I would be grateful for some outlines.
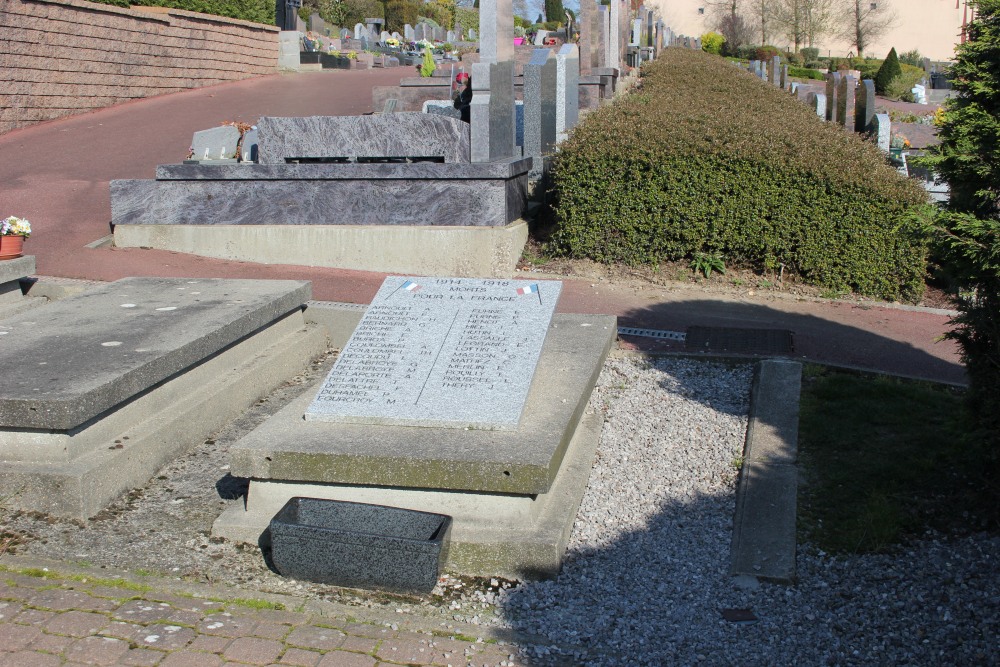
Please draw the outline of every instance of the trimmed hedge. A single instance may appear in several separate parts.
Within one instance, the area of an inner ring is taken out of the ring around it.
[[[726,61],[697,51],[672,47],[643,68],[641,89],[588,115],[557,154],[553,172],[557,227],[548,245],[551,253],[631,264],[683,259],[698,252],[723,253],[728,264],[773,271],[782,265],[813,284],[889,299],[917,299],[922,292],[925,274],[926,238],[922,219],[927,197],[918,184],[899,176],[875,146],[838,127],[821,121],[811,109],[776,87],[768,86]]]
[[[152,6],[165,7],[209,14],[271,25],[275,24],[275,5],[273,1],[265,0],[113,0],[91,0],[98,3],[127,8],[131,5],[140,6]]]

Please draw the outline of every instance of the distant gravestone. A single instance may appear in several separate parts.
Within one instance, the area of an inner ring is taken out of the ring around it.
[[[446,33],[443,27],[435,27],[432,32],[434,41],[443,42],[445,41]]]
[[[244,133],[240,147],[241,153],[241,160],[244,162],[257,162],[259,157],[258,154],[258,130],[254,127]]]
[[[468,32],[468,40],[474,42],[478,40],[478,35],[476,30],[470,28]]]
[[[392,38],[392,35],[386,31],[382,31],[380,34],[379,41],[383,42],[383,43]]]
[[[781,65],[780,78],[780,87],[783,89],[787,89],[789,86],[789,68],[787,64]]]
[[[409,24],[404,24],[404,31],[403,35],[406,41],[411,42],[416,41],[415,32],[414,27]]]
[[[837,104],[837,123],[849,130],[853,132],[855,125],[855,119],[854,121],[855,109],[856,81],[854,77],[848,75],[841,78],[839,84]]]
[[[360,40],[367,36],[367,29],[365,25],[361,23],[356,23],[354,27],[353,34],[354,39]]]
[[[770,69],[768,75],[769,82],[776,86],[781,86],[781,63],[780,56],[776,55],[772,57],[770,64]]]
[[[827,111],[827,96],[822,93],[810,93],[813,98],[814,107],[818,117],[825,120]]]
[[[577,124],[579,116],[579,84],[580,58],[578,45],[570,43],[562,45],[556,55],[556,143],[563,142],[568,136],[568,132]]]
[[[888,114],[876,114],[873,121],[874,128],[873,133],[878,148],[887,154],[890,152],[891,130],[891,122]]]
[[[341,40],[350,38],[353,34],[351,30],[344,28],[345,29],[341,29],[340,34]]]
[[[550,49],[535,49],[530,60],[524,67],[524,102],[525,106],[524,133],[524,155],[538,157],[552,153],[556,140],[556,112],[557,64]]]
[[[629,46],[638,47],[641,43],[643,22],[641,18],[637,18],[632,21],[629,39]]]
[[[873,131],[873,126],[875,114],[875,89],[874,82],[869,79],[864,79],[858,88],[855,103],[855,131],[861,133],[867,133]]]
[[[826,77],[826,110],[825,119],[831,122],[836,122],[837,106],[837,101],[840,83],[842,76],[838,71],[833,73],[828,73]]]
[[[514,429],[518,424],[561,287],[561,282],[389,276],[385,280],[304,416],[306,420],[357,423],[471,428]]]
[[[426,25],[423,23],[418,23],[413,32],[413,41],[419,41],[427,39],[426,31]]]
[[[237,145],[240,138],[240,132],[236,127],[228,125],[218,127],[193,133],[191,149],[192,153],[191,160],[227,160],[236,158]]]
[[[455,31],[448,31],[446,34],[446,42],[454,44],[453,43],[457,40]]]

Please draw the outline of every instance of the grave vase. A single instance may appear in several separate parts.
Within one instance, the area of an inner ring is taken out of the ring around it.
[[[0,238],[0,260],[19,258],[22,254],[25,237],[16,235],[2,235]]]

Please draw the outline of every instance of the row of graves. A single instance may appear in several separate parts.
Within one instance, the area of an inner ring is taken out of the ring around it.
[[[481,5],[479,61],[471,63],[473,92],[470,124],[457,119],[450,99],[455,69],[440,68],[446,76],[414,78],[429,93],[419,109],[408,108],[410,100],[396,98],[396,112],[352,117],[260,118],[254,129],[241,136],[235,127],[220,127],[195,138],[191,159],[184,164],[159,165],[155,180],[114,180],[110,185],[115,244],[121,247],[152,247],[233,260],[394,272],[503,277],[512,274],[527,238],[527,222],[522,218],[531,188],[544,183],[549,157],[578,121],[584,68],[615,81],[623,69],[632,26],[624,0],[606,6],[585,2],[584,17],[590,24],[587,58],[581,58],[579,44],[527,50],[529,58],[517,73],[511,9],[494,0]]]
[[[891,145],[892,124],[888,113],[876,113],[876,96],[874,80],[867,79],[861,80],[857,71],[833,72],[827,74],[823,92],[814,91],[789,79],[787,64],[782,64],[779,56],[775,56],[769,61],[750,60],[748,70],[761,79],[790,92],[815,110],[819,117],[870,139],[887,155],[902,174],[918,178],[932,199],[938,202],[947,201],[949,188],[932,173],[924,169],[914,169],[907,164],[905,151],[895,155]],[[919,84],[912,90],[919,103],[926,103],[926,87]]]
[[[617,331],[613,316],[555,314],[561,282],[389,276],[368,308],[311,302],[309,282],[211,279],[128,278],[0,319],[5,382],[0,387],[0,476],[6,507],[82,520],[96,516],[116,497],[147,482],[168,462],[192,449],[332,347],[343,350],[330,373],[233,445],[230,451],[231,475],[249,480],[249,492],[214,519],[213,536],[270,548],[276,569],[287,576],[342,585],[429,592],[442,569],[481,576],[534,577],[557,574],[602,430],[600,413],[585,414],[589,397]],[[228,486],[221,473],[216,488]]]

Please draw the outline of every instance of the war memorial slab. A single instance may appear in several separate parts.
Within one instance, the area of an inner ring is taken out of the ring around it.
[[[531,281],[449,278],[387,277],[304,417],[308,420],[464,428],[509,429],[517,427],[562,284],[556,281]]]
[[[344,363],[234,445],[231,450],[231,474],[251,479],[245,506],[231,507],[214,522],[213,536],[267,546],[269,521],[291,497],[303,497],[369,503],[448,515],[454,519],[447,569],[465,574],[538,578],[558,573],[575,514],[587,484],[601,429],[600,413],[587,410],[590,394],[616,336],[616,320],[612,316],[553,314],[561,284],[550,282],[390,277],[365,313],[309,308],[318,317],[342,322],[353,315],[358,323],[343,351]],[[457,380],[452,388],[447,374],[461,368],[473,381]]]

